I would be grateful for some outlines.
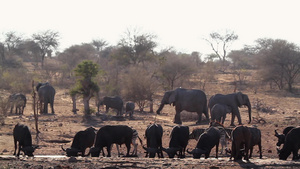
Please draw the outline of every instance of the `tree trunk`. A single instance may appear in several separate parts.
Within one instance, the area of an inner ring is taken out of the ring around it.
[[[90,113],[89,103],[90,97],[84,97],[83,100],[84,107],[84,111],[85,115],[89,115]]]
[[[150,113],[151,113],[155,112],[153,110],[153,102],[154,101],[150,100]]]
[[[76,95],[73,95],[72,97],[73,107],[72,112],[75,114],[77,114],[76,103]]]

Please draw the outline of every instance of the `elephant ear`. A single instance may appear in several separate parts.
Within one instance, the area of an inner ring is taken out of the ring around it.
[[[236,95],[237,97],[238,105],[239,107],[243,105],[244,101],[243,100],[243,94],[240,92],[239,91]]]
[[[169,104],[174,103],[176,100],[177,92],[176,91],[172,91],[170,94],[169,99]]]

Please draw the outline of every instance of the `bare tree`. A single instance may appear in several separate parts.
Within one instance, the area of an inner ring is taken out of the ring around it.
[[[205,40],[208,42],[214,52],[215,55],[210,55],[216,57],[225,64],[225,62],[227,58],[227,53],[231,44],[236,40],[238,39],[238,35],[236,35],[233,31],[227,30],[223,34],[216,32],[214,32],[210,33],[209,37],[204,39]],[[224,70],[224,64],[222,69]]]
[[[128,30],[125,33],[124,37],[119,41],[118,46],[120,47],[119,52],[118,59],[124,59],[123,63],[132,64],[136,64],[143,63],[147,61],[151,61],[154,57],[154,49],[157,45],[158,44],[154,41],[156,37],[155,35],[148,33],[141,33],[140,34],[138,30]]]
[[[159,69],[160,78],[162,79],[162,83],[165,89],[171,90],[175,87],[175,83],[181,79],[185,79],[182,81],[184,81],[189,78],[192,74],[196,72],[195,68],[195,64],[192,60],[195,58],[188,56],[177,55],[175,52],[165,53],[165,59],[166,59],[161,65]]]
[[[32,35],[32,39],[39,45],[41,57],[42,61],[41,59],[42,68],[44,64],[44,59],[46,55],[46,54],[51,55],[48,57],[52,57],[51,56],[52,51],[56,49],[57,48],[59,44],[58,39],[59,41],[59,34],[60,33],[56,32],[50,30],[48,30],[43,32],[37,33]]]
[[[154,72],[144,67],[136,66],[132,66],[127,70],[122,79],[123,89],[122,95],[127,99],[125,100],[130,100],[136,103],[139,107],[139,111],[144,111],[145,106],[146,108],[146,103],[150,102],[150,112],[154,110],[151,103],[153,100],[154,93],[157,91],[158,85],[158,84],[154,76],[153,77]]]
[[[286,84],[291,93],[296,79],[300,76],[300,54],[299,47],[292,43],[290,43],[285,40],[278,39],[274,40],[270,39],[259,39],[255,42],[259,43],[256,47],[260,49],[257,56],[261,70],[260,76],[266,81],[272,81],[277,85],[280,90],[284,88]]]

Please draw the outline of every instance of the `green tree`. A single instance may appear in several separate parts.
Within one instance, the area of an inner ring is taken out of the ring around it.
[[[89,101],[95,94],[97,95],[99,91],[99,86],[93,81],[93,77],[97,76],[97,75],[99,72],[99,65],[91,61],[88,61],[86,60],[77,65],[77,66],[74,70],[75,74],[78,78],[76,81],[75,87],[71,89],[71,96],[76,96],[74,95],[79,94],[83,96],[84,111],[85,115],[89,115],[90,113]]]

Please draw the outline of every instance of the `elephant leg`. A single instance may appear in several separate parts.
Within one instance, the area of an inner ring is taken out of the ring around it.
[[[235,114],[233,112],[232,114],[231,122],[230,126],[235,126],[234,123],[235,118]]]
[[[13,109],[13,105],[12,107],[11,105],[10,114],[12,114]]]
[[[241,117],[240,112],[237,112],[237,117],[239,125],[242,125]]]
[[[44,103],[44,107],[43,112],[44,114],[48,114],[48,102],[45,101]]]
[[[108,113],[109,108],[110,107],[106,106],[106,113]]]
[[[41,101],[39,101],[39,106],[40,114],[43,114],[44,112],[43,108],[42,110],[42,105],[45,104]]]
[[[175,120],[174,118],[174,123],[178,124],[182,124],[181,117],[180,116],[181,110],[177,109],[176,108]]]
[[[52,114],[55,114],[54,109],[54,101],[50,101],[51,111]]]

